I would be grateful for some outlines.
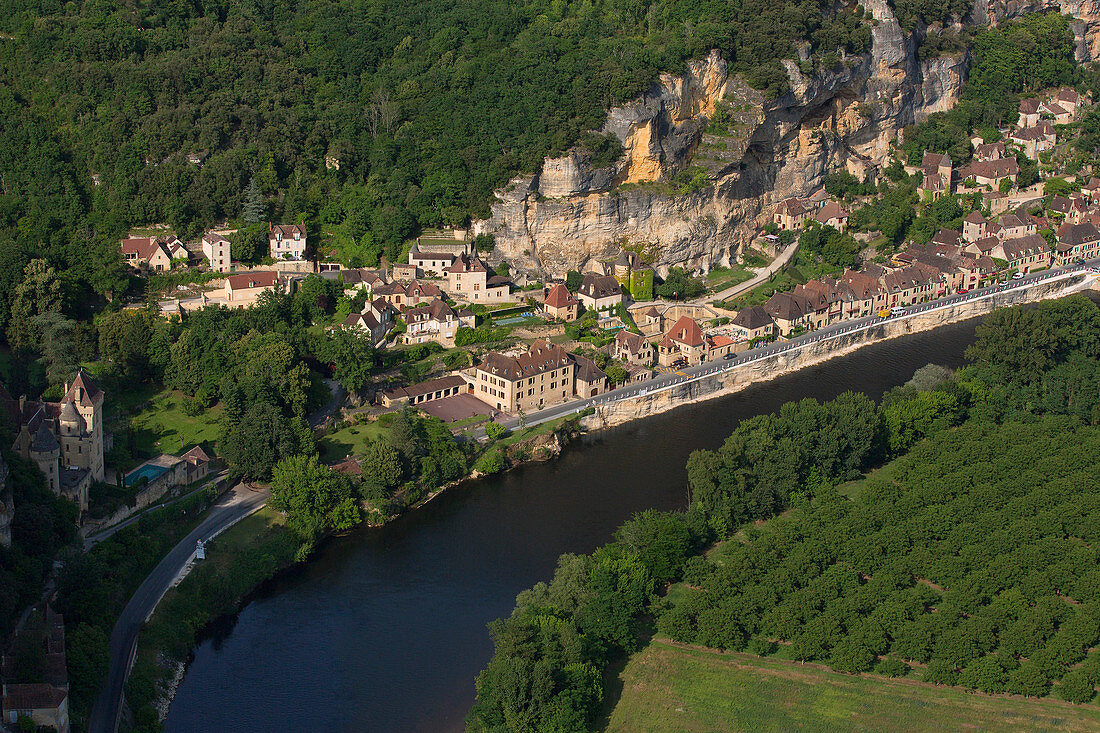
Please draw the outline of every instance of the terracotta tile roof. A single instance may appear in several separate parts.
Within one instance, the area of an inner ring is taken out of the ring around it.
[[[616,344],[631,353],[636,354],[641,353],[646,347],[648,343],[642,335],[627,331],[620,331],[616,333],[615,340]]]
[[[1034,114],[1038,112],[1040,101],[1036,98],[1025,98],[1019,103],[1018,112],[1025,114]]]
[[[800,199],[791,197],[782,201],[777,205],[776,210],[777,214],[783,214],[793,216],[801,215],[807,213],[805,207]]]
[[[74,380],[61,400],[62,403],[77,402],[83,406],[93,406],[96,399],[100,397],[102,393],[92,378],[81,367],[78,372]],[[77,394],[79,388],[81,395],[81,399],[77,401]]]
[[[684,344],[690,347],[695,347],[703,345],[703,338],[701,330],[699,326],[694,320],[687,316],[682,316],[672,327],[661,342],[662,346],[668,346],[675,342]]]
[[[601,380],[606,380],[607,376],[594,362],[584,357],[570,353],[570,357],[576,365],[575,370],[575,379],[591,384]]]
[[[829,202],[824,204],[814,217],[819,223],[826,224],[831,220],[838,219],[848,219],[848,214],[837,202]]]
[[[493,352],[487,354],[478,369],[511,381],[532,376],[571,364],[570,356],[564,349],[540,338],[533,343],[526,354],[515,357]]]
[[[35,710],[55,710],[64,702],[67,696],[66,691],[46,683],[35,683],[33,684],[9,684],[5,686],[6,693],[3,698],[3,710],[8,711]]]
[[[228,276],[227,282],[231,290],[235,290],[273,287],[278,280],[278,273],[274,271],[260,271]]]
[[[573,297],[564,284],[558,283],[553,286],[549,291],[545,300],[545,305],[554,308],[563,308],[578,304],[577,299]]]
[[[778,292],[773,294],[765,304],[763,309],[776,320],[793,321],[803,317],[806,313],[809,304],[796,297],[791,293],[783,292]]]
[[[299,224],[269,224],[269,238],[280,238],[293,239],[296,233],[302,240],[306,239],[307,233],[305,225]]]
[[[1082,244],[1093,242],[1100,240],[1100,232],[1093,224],[1086,222],[1078,224],[1067,223],[1062,225],[1057,229],[1056,234],[1058,242],[1072,246]]]
[[[459,273],[482,272],[488,272],[489,268],[480,258],[475,255],[472,256],[464,254],[455,259],[454,263],[450,267],[446,268],[446,272]]]
[[[1035,234],[1012,239],[1008,239],[1003,242],[1002,246],[1008,260],[1012,261],[1026,257],[1047,252],[1049,249],[1047,242],[1041,235]]]

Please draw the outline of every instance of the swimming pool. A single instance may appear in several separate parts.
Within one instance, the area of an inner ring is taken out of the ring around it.
[[[494,319],[493,321],[493,325],[504,326],[521,323],[532,318],[533,314],[529,312],[516,316],[498,320]]]
[[[167,471],[167,468],[154,465],[146,464],[139,467],[127,475],[125,479],[125,485],[129,487],[137,484],[142,478],[146,479],[150,483]]]

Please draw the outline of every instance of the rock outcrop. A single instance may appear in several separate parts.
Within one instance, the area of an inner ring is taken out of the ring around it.
[[[728,72],[727,64],[717,52],[689,64],[683,75],[662,75],[642,98],[610,111],[603,129],[623,142],[625,154],[613,167],[594,169],[583,150],[545,161],[539,173],[517,177],[499,194],[489,219],[474,223],[475,233],[493,232],[498,244],[494,254],[516,266],[560,277],[569,269],[582,269],[588,260],[612,257],[625,245],[647,245],[659,254],[654,266],[663,273],[672,265],[705,269],[734,262],[742,248],[767,221],[774,203],[790,196],[808,194],[820,186],[827,172],[846,168],[854,174],[876,176],[901,128],[955,105],[970,61],[965,54],[919,60],[914,37],[903,32],[886,0],[863,0],[862,5],[872,18],[872,51],[841,59],[835,67],[806,77],[794,61],[785,62],[792,90],[770,101]],[[1100,0],[1062,0],[1061,8],[1078,16],[1079,52],[1083,60],[1100,56]],[[977,0],[974,20],[980,24],[1060,5],[1050,0]]]

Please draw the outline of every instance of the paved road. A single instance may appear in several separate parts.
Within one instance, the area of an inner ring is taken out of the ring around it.
[[[800,240],[796,239],[767,266],[751,279],[713,294],[704,296],[690,302],[697,303],[708,303],[726,300],[737,297],[744,293],[749,291],[766,281],[789,262],[799,248]]]
[[[198,540],[207,539],[255,511],[265,504],[269,496],[268,490],[251,489],[241,483],[214,505],[198,527],[172,548],[135,592],[113,628],[110,638],[110,662],[107,683],[100,691],[92,708],[89,725],[90,733],[113,733],[117,731],[123,690],[135,650],[140,627],[193,555]]]
[[[641,383],[629,384],[593,398],[569,402],[525,415],[525,425],[531,426],[578,412],[590,406],[598,406],[654,392],[784,353],[794,351],[833,337],[870,328],[884,321],[875,314],[861,319],[845,320],[792,339],[775,342],[738,354],[733,359],[701,363],[695,366],[682,368],[670,374],[663,374]],[[942,308],[962,302],[984,298],[1033,285],[1037,283],[1081,272],[1100,268],[1100,257],[1086,263],[1057,268],[1026,276],[1021,279],[998,283],[963,294],[954,295],[907,307],[902,315],[890,316],[891,320]],[[517,427],[518,418],[499,421],[508,428]]]

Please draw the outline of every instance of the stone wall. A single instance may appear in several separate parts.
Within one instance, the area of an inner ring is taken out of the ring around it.
[[[1038,284],[1027,289],[1015,290],[978,300],[965,302],[905,318],[886,320],[866,330],[842,335],[806,346],[799,350],[772,356],[746,365],[645,395],[596,407],[596,413],[582,420],[582,426],[589,430],[606,428],[659,413],[684,405],[735,393],[754,383],[767,380],[850,353],[866,345],[891,338],[934,329],[941,326],[985,315],[997,308],[1062,297],[1095,286],[1099,280],[1093,275],[1081,275],[1067,280]]]

